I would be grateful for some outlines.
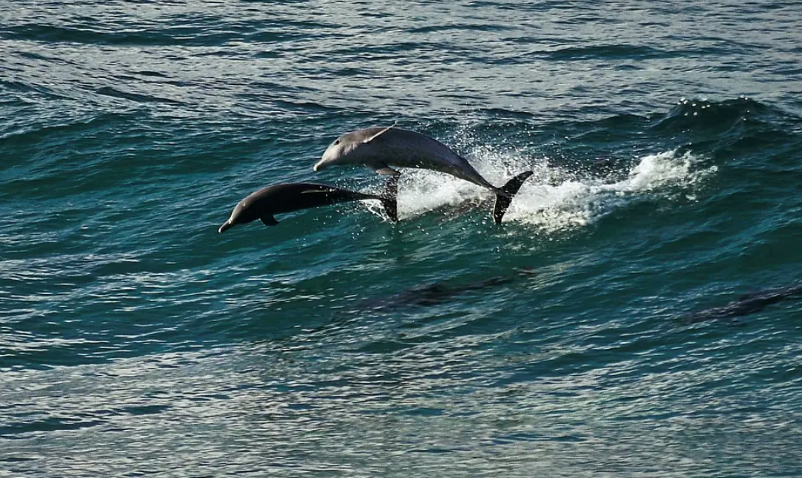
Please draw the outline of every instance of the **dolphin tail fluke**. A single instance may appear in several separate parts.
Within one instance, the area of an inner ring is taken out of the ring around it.
[[[496,224],[500,224],[505,213],[510,205],[513,198],[517,193],[523,184],[533,173],[533,171],[526,171],[516,176],[507,182],[504,186],[500,188],[500,192],[496,194],[496,199],[493,212],[493,219]]]
[[[397,203],[397,196],[399,175],[395,175],[390,177],[385,184],[384,191],[381,198],[381,201],[386,213],[392,222],[398,222]]]

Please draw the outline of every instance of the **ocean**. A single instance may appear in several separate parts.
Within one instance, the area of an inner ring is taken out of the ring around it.
[[[802,2],[399,1],[395,2],[269,1],[0,1],[0,477],[217,476],[800,477],[802,469]],[[466,181],[426,170],[404,169],[399,186],[399,223],[390,222],[377,201],[352,202],[280,215],[274,228],[255,222],[217,233],[239,200],[270,183],[309,181],[376,193],[385,180],[362,166],[311,169],[333,139],[350,130],[393,124],[431,136],[463,155],[494,185],[532,169],[501,225],[493,224],[489,192]]]

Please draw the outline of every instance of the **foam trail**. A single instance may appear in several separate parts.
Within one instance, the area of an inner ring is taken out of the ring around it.
[[[422,169],[404,169],[401,177],[398,200],[399,214],[402,219],[408,219],[437,209],[462,206],[469,202],[487,210],[489,215],[492,211],[492,204],[488,202],[494,198],[493,194],[484,188],[446,174]],[[544,160],[535,161],[512,155],[502,155],[486,149],[469,155],[469,160],[479,173],[491,183],[499,187],[515,176],[526,170],[534,170],[534,175],[528,181],[541,182],[552,174]]]
[[[627,178],[618,182],[608,183],[595,179],[583,180],[569,179],[555,185],[528,183],[522,188],[505,217],[506,221],[535,225],[548,231],[556,231],[589,225],[617,209],[645,200],[663,197],[669,199],[679,191],[684,192],[686,197],[693,198],[692,191],[703,179],[716,171],[716,166],[704,169],[695,169],[698,159],[689,153],[677,157],[676,150],[643,157],[630,171]]]
[[[716,171],[716,167],[698,168],[699,159],[689,153],[678,155],[675,150],[642,157],[629,171],[626,179],[611,183],[599,178],[577,178],[575,173],[549,166],[546,159],[534,160],[513,155],[500,155],[490,151],[483,151],[481,155],[472,155],[471,162],[484,177],[494,184],[502,184],[517,173],[531,168],[535,174],[524,184],[504,217],[504,221],[534,226],[546,231],[556,231],[587,226],[619,208],[641,201],[662,197],[669,199],[679,194],[692,199],[694,189],[707,177]],[[404,169],[400,182],[398,200],[398,212],[401,220],[407,220],[437,209],[452,208],[473,204],[490,212],[492,195],[483,188],[445,174],[419,169]]]

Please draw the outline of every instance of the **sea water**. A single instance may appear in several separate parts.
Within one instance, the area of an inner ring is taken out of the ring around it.
[[[790,2],[399,1],[395,2],[261,1],[0,1],[0,476],[485,476],[802,477],[802,296],[755,301],[754,296],[802,284],[802,3]],[[399,187],[400,223],[391,223],[375,201],[351,203],[279,215],[276,228],[254,223],[216,233],[240,198],[277,182],[315,181],[363,191],[381,192],[383,179],[364,167],[342,167],[311,171],[329,143],[347,130],[394,124],[432,136],[462,154],[494,185],[532,169],[501,225],[492,224],[489,193],[465,181],[428,171],[404,170]]]

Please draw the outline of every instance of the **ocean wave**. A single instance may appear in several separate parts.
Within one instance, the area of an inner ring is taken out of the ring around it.
[[[667,115],[655,123],[651,128],[663,133],[674,132],[693,132],[697,134],[712,134],[728,132],[735,129],[752,128],[759,125],[773,125],[777,127],[788,122],[800,123],[802,119],[780,109],[746,97],[721,101],[712,101],[705,99],[682,99],[671,109]]]

